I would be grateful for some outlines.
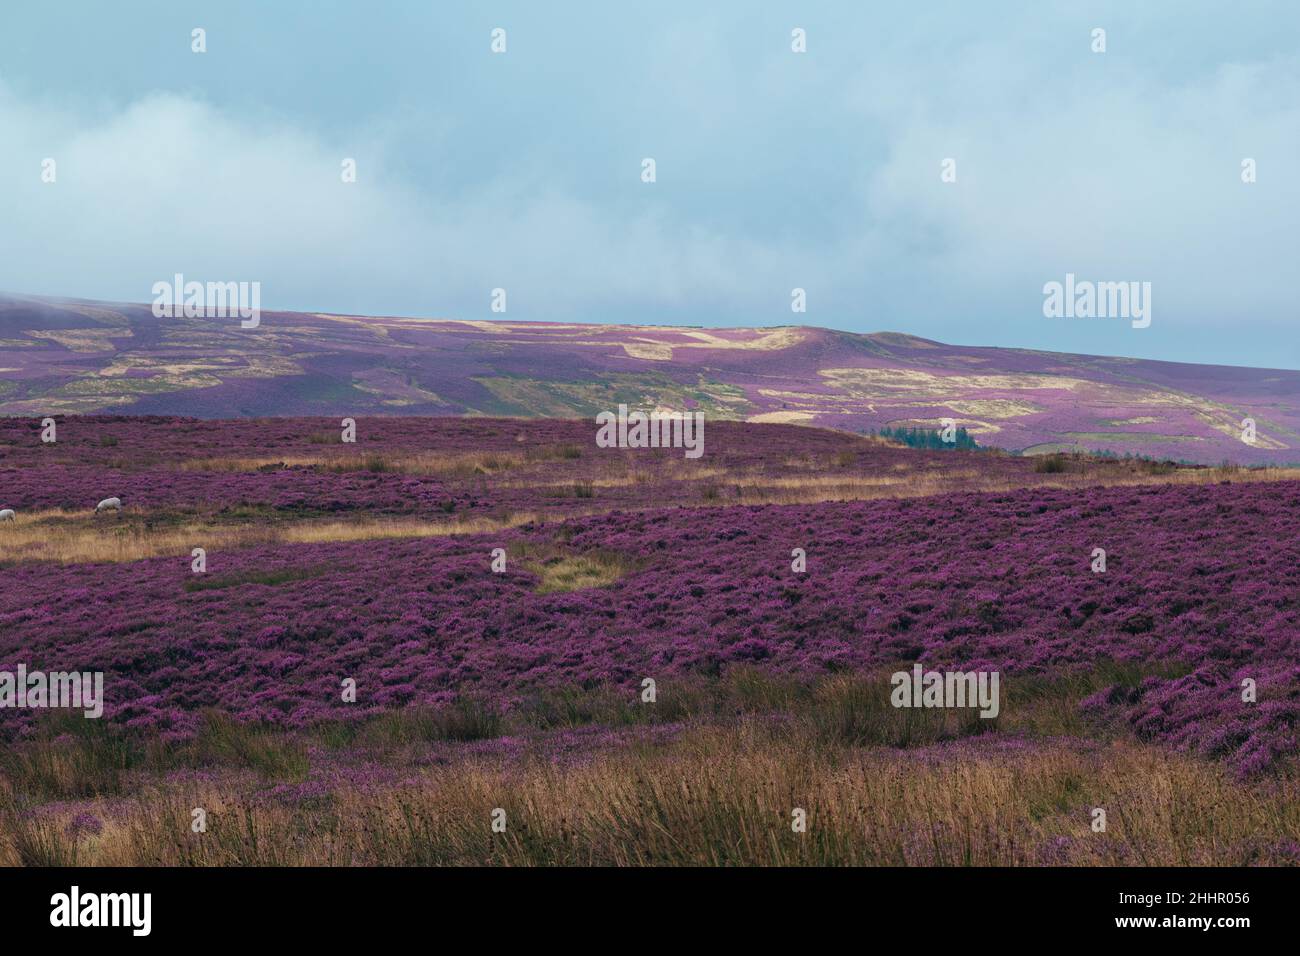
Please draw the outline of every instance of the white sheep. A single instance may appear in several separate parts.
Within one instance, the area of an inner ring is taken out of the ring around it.
[[[109,510],[114,510],[120,514],[122,506],[120,498],[116,497],[110,497],[99,502],[95,509],[95,514]]]
[[[16,515],[14,509],[4,509],[0,511],[0,521],[15,521]]]

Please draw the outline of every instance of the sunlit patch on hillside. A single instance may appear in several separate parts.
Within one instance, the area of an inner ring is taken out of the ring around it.
[[[920,370],[896,368],[835,368],[821,369],[818,373],[833,384],[856,393],[886,396],[891,392],[901,390],[924,390],[934,393],[937,401],[946,396],[965,390],[1075,390],[1087,384],[1083,379],[1029,373],[976,375],[963,374],[942,375]]]
[[[816,416],[811,412],[787,410],[768,412],[750,416],[746,420],[751,423],[779,423],[794,424],[812,421]]]
[[[85,329],[38,330],[28,330],[26,334],[35,338],[50,340],[74,352],[91,353],[110,351],[117,348],[112,339],[129,337],[133,334],[129,328],[87,328]]]
[[[1043,413],[1047,411],[1045,407],[1026,401],[1002,399],[963,400],[957,399],[946,401],[946,406],[962,414],[979,416],[983,418],[1008,419]]]

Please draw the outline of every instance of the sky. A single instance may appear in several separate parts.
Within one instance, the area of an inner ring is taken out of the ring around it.
[[[716,2],[314,2],[48,1],[7,7],[0,31],[0,291],[147,303],[154,283],[172,278],[260,282],[262,308],[451,318],[758,326],[805,324],[855,331],[901,331],[953,343],[1300,369],[1297,229],[1300,224],[1300,4],[1285,2]],[[1151,283],[1149,327],[1120,318],[1045,317],[1044,284],[1077,280]],[[490,311],[496,289],[506,289],[506,314]],[[806,312],[791,311],[793,289],[805,289]],[[193,53],[193,29],[205,30],[206,52]],[[792,51],[794,29],[805,31],[806,53]],[[492,52],[493,30],[505,30],[505,52]],[[343,182],[344,160],[356,160],[356,182]],[[655,160],[655,182],[643,182],[644,159]],[[1254,160],[1255,182],[1242,182],[1246,159]]]

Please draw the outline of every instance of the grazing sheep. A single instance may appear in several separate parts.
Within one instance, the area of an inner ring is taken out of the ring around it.
[[[15,511],[12,509],[4,509],[0,511],[0,521],[15,521]]]
[[[116,497],[110,497],[99,502],[95,509],[95,514],[112,509],[120,514],[122,506],[120,498]]]

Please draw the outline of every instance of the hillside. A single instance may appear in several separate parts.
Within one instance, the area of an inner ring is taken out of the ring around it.
[[[809,327],[738,329],[439,320],[263,311],[259,328],[244,330],[236,319],[156,319],[148,306],[10,296],[0,296],[0,416],[31,416],[106,412],[222,418],[297,415],[450,415],[585,418],[618,406],[693,408],[714,418],[816,425],[857,432],[893,427],[937,427],[943,417],[965,426],[980,443],[1033,454],[1062,449],[1103,450],[1198,462],[1281,463],[1300,461],[1300,372],[1195,365],[1005,349],[952,346],[897,333],[854,334]],[[1242,419],[1250,416],[1258,426],[1253,447],[1240,441]]]

